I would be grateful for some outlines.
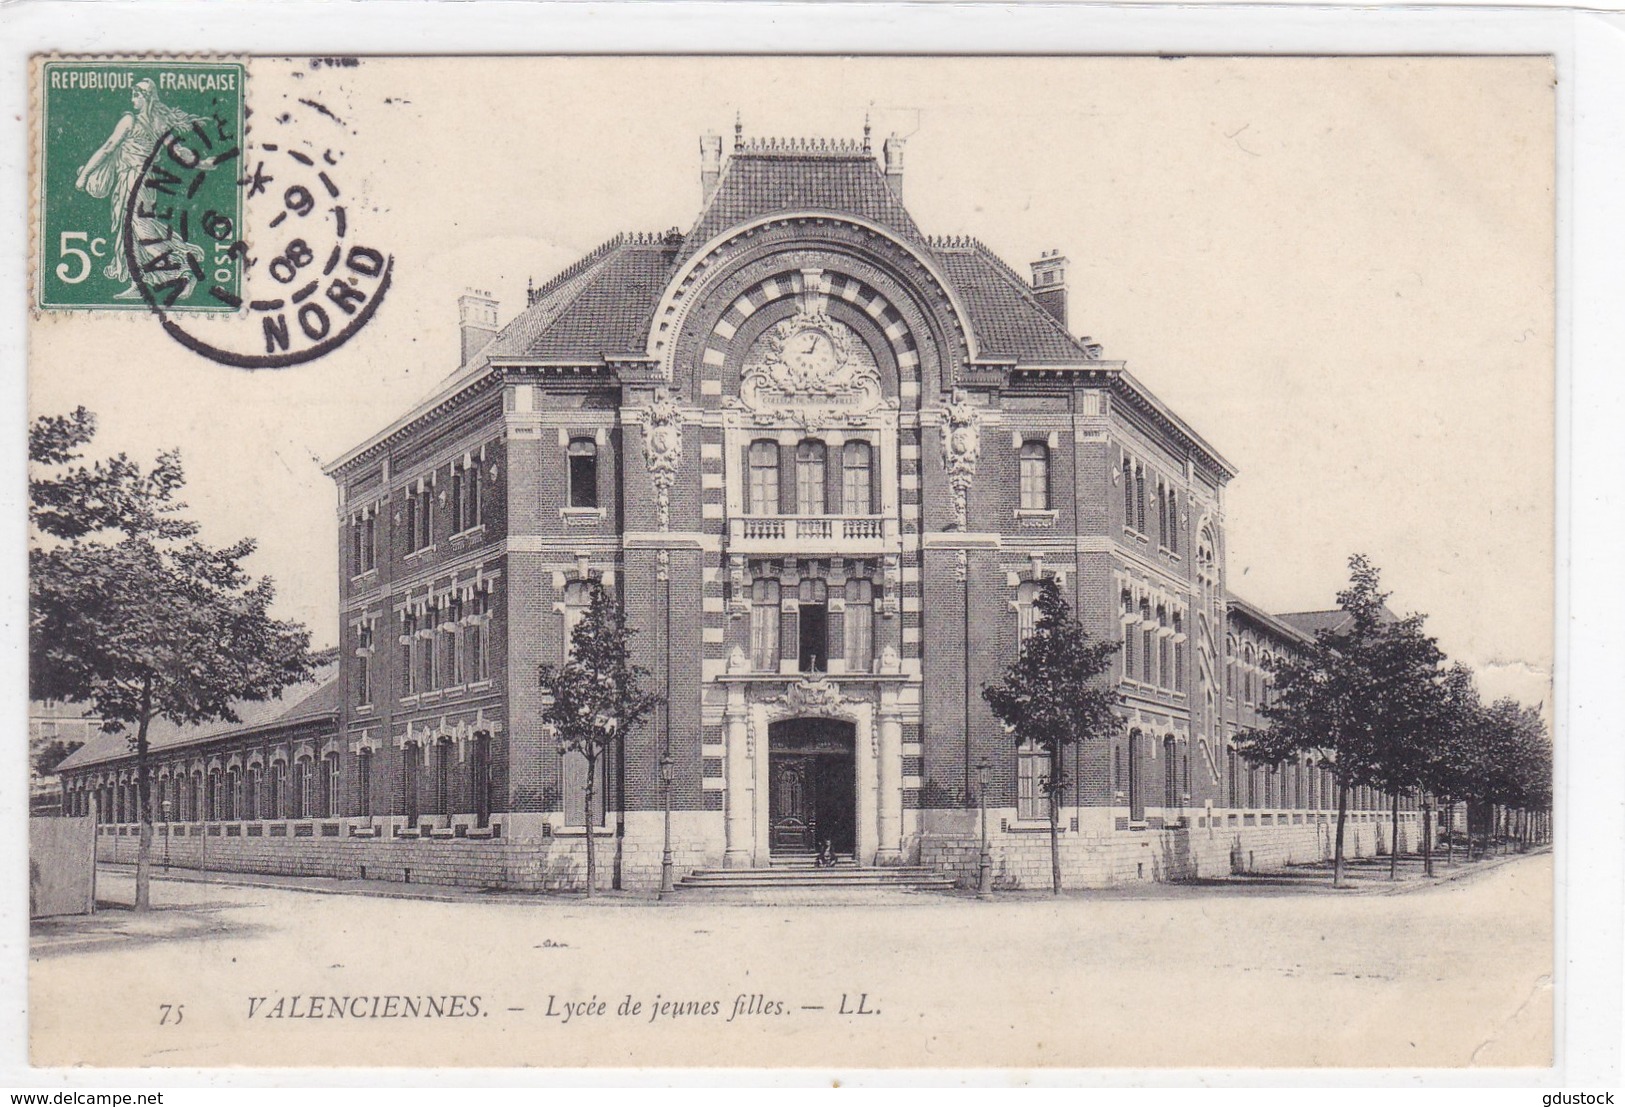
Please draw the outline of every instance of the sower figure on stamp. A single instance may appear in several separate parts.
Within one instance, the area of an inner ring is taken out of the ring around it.
[[[103,274],[111,280],[129,282],[128,287],[114,295],[119,299],[135,299],[141,295],[133,274],[128,271],[123,245],[129,199],[139,183],[141,174],[156,145],[173,129],[191,124],[197,117],[161,102],[152,79],[137,80],[132,91],[133,111],[123,114],[109,137],[78,171],[75,187],[95,197],[110,199],[113,248]],[[205,252],[194,243],[172,239],[169,230],[136,211],[134,231],[137,251],[153,251],[152,243],[162,241],[186,255],[190,262],[201,263]],[[190,295],[196,281],[189,276],[182,298]]]

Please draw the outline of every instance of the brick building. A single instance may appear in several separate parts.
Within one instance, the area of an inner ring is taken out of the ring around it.
[[[453,881],[539,887],[578,882],[584,834],[603,835],[618,882],[645,887],[658,880],[664,815],[660,760],[669,755],[677,869],[763,866],[828,841],[863,864],[919,863],[967,876],[975,864],[979,765],[987,764],[995,862],[1003,883],[1044,881],[1049,853],[1041,755],[1016,748],[978,694],[1016,654],[1040,578],[1057,579],[1092,635],[1120,641],[1121,733],[1080,751],[1062,816],[1064,861],[1074,884],[1169,878],[1327,856],[1335,801],[1323,773],[1303,764],[1251,769],[1230,748],[1267,698],[1270,658],[1304,640],[1325,614],[1270,616],[1226,588],[1224,492],[1234,467],[1127,369],[1068,328],[1066,258],[1049,252],[1023,277],[975,239],[926,237],[903,205],[903,142],[752,142],[736,131],[728,157],[718,136],[702,139],[702,209],[691,230],[614,237],[538,288],[506,327],[489,295],[462,297],[462,363],[431,397],[335,461],[342,621],[332,732],[309,753],[331,771],[331,804],[306,841],[261,835],[244,865],[400,876],[411,868]],[[665,707],[604,764],[597,811],[585,811],[583,762],[560,753],[540,722],[539,664],[560,661],[595,575],[621,595]],[[1378,797],[1361,795],[1350,824],[1351,854],[1388,848],[1395,830]]]

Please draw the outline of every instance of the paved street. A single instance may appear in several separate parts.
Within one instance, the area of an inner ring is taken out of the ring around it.
[[[1522,858],[1462,880],[1396,895],[1308,892],[1286,887],[1154,889],[1136,894],[977,902],[973,899],[893,893],[866,905],[666,903],[464,896],[441,902],[160,880],[151,916],[109,910],[89,922],[37,926],[29,983],[35,1064],[458,1065],[704,1064],[981,1066],[1546,1065],[1551,1057],[1552,873],[1550,854]],[[102,898],[129,899],[128,876],[103,875]],[[618,1013],[629,995],[638,1013]]]

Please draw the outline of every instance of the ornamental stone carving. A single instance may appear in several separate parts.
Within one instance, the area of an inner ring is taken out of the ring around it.
[[[867,350],[847,327],[826,315],[822,298],[806,297],[799,311],[762,334],[742,375],[739,400],[762,421],[792,420],[810,429],[841,423],[862,423],[883,401],[879,372]]]
[[[808,716],[832,717],[852,721],[856,719],[857,702],[844,698],[838,683],[827,677],[820,680],[801,680],[791,685],[783,695],[764,699],[763,704],[769,708],[770,718],[786,718]]]
[[[656,388],[653,400],[641,413],[645,461],[654,486],[659,530],[667,531],[670,524],[670,495],[681,462],[683,446],[682,440],[683,422],[682,412],[665,387]]]
[[[943,413],[942,445],[943,461],[953,498],[954,526],[962,530],[967,526],[968,498],[980,455],[980,412],[970,401],[964,389],[956,388]]]

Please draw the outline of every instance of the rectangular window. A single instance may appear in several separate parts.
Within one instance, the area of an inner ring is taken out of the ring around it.
[[[598,508],[598,461],[596,441],[591,437],[572,438],[568,445],[569,506],[573,508]]]
[[[1031,742],[1017,747],[1017,817],[1021,819],[1047,819],[1049,815],[1049,799],[1045,788],[1049,772],[1049,757],[1042,747]]]
[[[779,447],[775,441],[759,440],[750,445],[747,456],[748,470],[749,515],[773,515],[779,512]]]
[[[1143,683],[1149,685],[1154,683],[1153,667],[1155,658],[1153,644],[1155,631],[1148,628],[1142,631],[1141,649],[1140,653],[1141,663],[1141,679]]]
[[[372,682],[371,675],[372,653],[372,631],[369,623],[363,623],[357,630],[357,648],[355,660],[356,678],[356,702],[359,707],[372,704]]]
[[[401,757],[402,763],[402,795],[409,826],[416,827],[420,812],[419,778],[421,745],[417,743],[409,743],[402,747]]]
[[[586,616],[591,600],[589,582],[579,580],[566,582],[564,593],[562,657],[567,660],[573,652],[573,634],[576,627]]]
[[[434,747],[434,813],[441,815],[450,815],[450,766],[453,744],[449,741],[438,741]]]
[[[804,440],[798,445],[796,453],[797,499],[797,513],[801,515],[823,515],[826,509],[826,449],[823,442],[816,440]]]
[[[1136,634],[1133,624],[1125,624],[1122,655],[1123,661],[1123,675],[1125,679],[1136,679],[1136,663],[1134,653]]]
[[[849,672],[870,672],[873,665],[873,583],[868,580],[849,580],[845,587],[846,595],[844,637],[846,667]]]
[[[1172,642],[1170,638],[1165,635],[1159,635],[1159,675],[1161,686],[1165,688],[1173,688]]]
[[[562,754],[561,763],[562,790],[565,798],[565,821],[567,827],[586,827],[586,815],[587,758],[582,753],[572,750]],[[605,825],[605,757],[601,755],[596,760],[595,771],[592,826],[599,827]]]
[[[420,542],[420,548],[427,548],[433,544],[434,530],[434,495],[432,487],[426,485],[421,493],[420,520],[422,527],[422,532]]]
[[[1136,515],[1135,522],[1135,529],[1141,534],[1145,534],[1147,530],[1146,519],[1146,491],[1144,470],[1136,464],[1135,473]]]
[[[855,441],[846,443],[843,450],[843,512],[847,515],[866,515],[872,513],[872,450],[868,442]]]
[[[418,690],[424,692],[436,688],[434,662],[434,639],[437,620],[435,611],[431,607],[424,616],[424,625],[414,639],[414,646],[418,660]]]
[[[1022,510],[1047,510],[1049,506],[1049,451],[1045,442],[1029,441],[1021,446],[1019,461],[1019,502]]]
[[[1132,529],[1135,521],[1134,510],[1134,492],[1133,463],[1125,454],[1123,458],[1122,477],[1124,492],[1124,526]]]
[[[370,817],[372,813],[371,795],[372,783],[372,750],[363,748],[358,754],[356,766],[357,794],[357,812],[359,816]]]
[[[454,463],[451,470],[451,486],[450,491],[449,514],[451,522],[451,528],[454,533],[462,530],[464,510],[464,476],[462,468]]]
[[[403,616],[400,652],[401,695],[413,695],[416,690],[414,663],[417,622],[415,615],[409,614]]]
[[[757,580],[752,583],[752,601],[750,619],[752,668],[757,671],[775,672],[779,669],[780,647],[780,584],[773,580]]]
[[[463,530],[471,529],[480,525],[483,521],[483,513],[481,501],[482,476],[480,464],[476,459],[465,471],[464,510],[465,515],[462,526]]]
[[[1180,523],[1177,502],[1177,493],[1170,487],[1167,492],[1168,526],[1166,545],[1169,551],[1176,554],[1180,552],[1180,543],[1179,539]]]

